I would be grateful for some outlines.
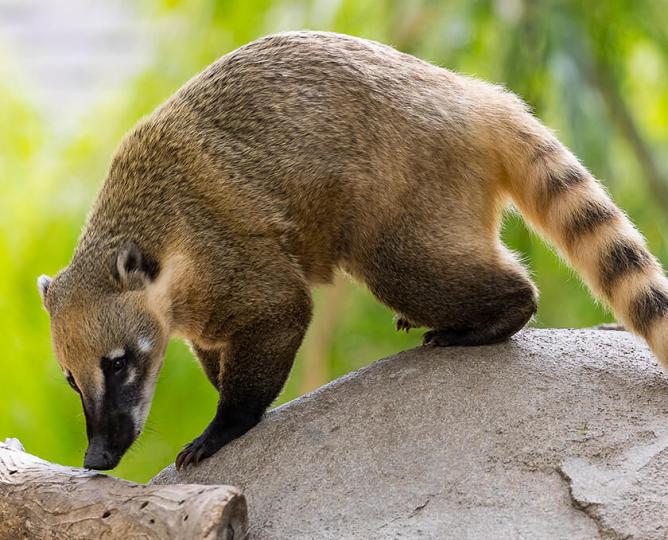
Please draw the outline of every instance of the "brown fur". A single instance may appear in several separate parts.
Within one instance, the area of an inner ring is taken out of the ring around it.
[[[629,327],[647,337],[662,360],[666,361],[665,322],[668,286],[658,263],[646,250],[641,236],[577,160],[533,117],[519,99],[500,88],[447,71],[380,44],[336,34],[301,32],[268,36],[228,54],[196,76],[126,137],[116,154],[71,264],[47,287],[45,303],[51,315],[56,352],[63,366],[83,381],[92,380],[100,355],[139,332],[127,318],[138,309],[157,326],[158,351],[150,361],[158,364],[168,335],[186,337],[222,396],[215,421],[181,457],[179,465],[205,457],[255,423],[283,386],[311,315],[310,284],[329,282],[339,267],[367,284],[377,297],[400,314],[400,327],[427,326],[429,343],[474,345],[504,340],[521,328],[536,311],[537,292],[525,270],[499,241],[500,215],[510,199],[537,229],[551,239],[597,294],[603,297]],[[119,249],[129,241],[138,247],[144,267],[138,269],[120,259]],[[103,313],[100,324],[88,324],[89,315]],[[112,269],[129,273],[124,283]]]

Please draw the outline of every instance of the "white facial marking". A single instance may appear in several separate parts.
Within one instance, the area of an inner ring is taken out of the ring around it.
[[[134,406],[131,413],[132,415],[137,435],[139,435],[149,413],[152,400],[157,380],[159,369],[154,369],[153,372],[148,374],[141,391],[141,402]]]
[[[131,413],[136,432],[137,436],[140,433],[144,423],[146,414],[143,411],[147,408],[142,404],[133,407]]]
[[[140,352],[145,354],[150,353],[153,347],[153,343],[151,339],[145,338],[143,337],[138,340],[137,345],[138,349]]]
[[[93,374],[92,387],[90,390],[90,396],[92,400],[96,403],[96,406],[100,406],[103,401],[105,388],[104,383],[104,376],[101,370],[95,370]]]
[[[135,381],[137,374],[136,368],[132,367],[131,367],[129,368],[128,369],[128,374],[126,384],[131,384]]]
[[[125,349],[121,348],[118,348],[113,350],[108,354],[108,358],[113,360],[114,359],[123,357],[125,354]]]
[[[143,395],[141,402],[133,407],[131,413],[133,420],[134,425],[138,435],[140,433],[143,426],[146,420],[150,408],[152,395],[153,392],[151,391],[149,396]]]

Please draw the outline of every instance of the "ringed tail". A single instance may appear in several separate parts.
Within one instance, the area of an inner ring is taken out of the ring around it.
[[[668,370],[668,281],[659,262],[647,249],[645,240],[622,210],[615,205],[602,186],[564,145],[531,115],[528,123],[525,115],[524,123],[513,130],[515,136],[508,139],[514,148],[509,154],[513,161],[504,164],[506,190],[524,217],[538,232],[552,243],[580,275],[595,295],[606,303],[626,328],[645,338],[665,370]]]

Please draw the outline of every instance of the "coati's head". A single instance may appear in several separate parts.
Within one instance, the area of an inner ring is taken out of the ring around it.
[[[169,334],[155,292],[159,270],[158,265],[144,257],[135,243],[124,244],[115,254],[103,275],[88,276],[96,266],[74,262],[53,279],[42,275],[37,281],[44,305],[50,316],[52,337],[55,353],[69,384],[80,396],[85,414],[88,443],[84,464],[88,468],[104,470],[114,468],[140,433],[147,416]]]

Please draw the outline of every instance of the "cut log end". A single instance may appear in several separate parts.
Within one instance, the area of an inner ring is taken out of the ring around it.
[[[150,486],[129,482],[85,469],[66,467],[48,462],[25,452],[17,439],[8,439],[0,445],[0,538],[41,537],[79,539],[111,535],[117,537],[219,539],[231,540],[244,538],[247,531],[247,512],[245,496],[233,486],[188,484],[164,486]]]

